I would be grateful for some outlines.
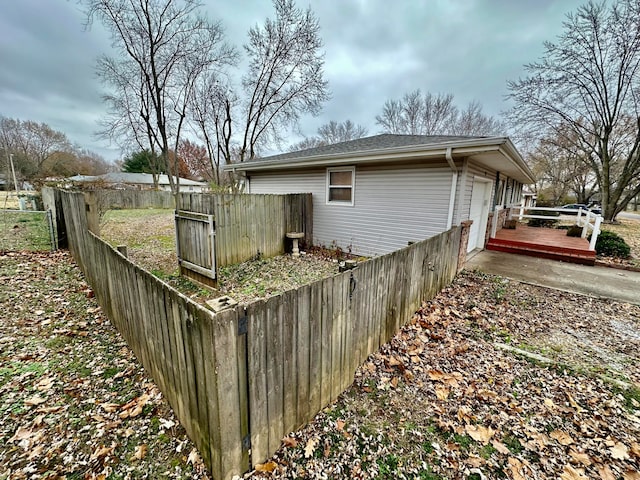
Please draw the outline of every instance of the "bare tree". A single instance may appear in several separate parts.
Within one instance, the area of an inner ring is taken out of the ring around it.
[[[110,115],[106,122],[105,134],[116,138],[128,130],[128,134],[123,138],[134,142],[133,148],[148,148],[161,159],[157,170],[179,164],[169,161],[170,152],[177,150],[188,113],[187,109],[198,79],[235,61],[237,52],[224,42],[221,23],[213,23],[198,14],[200,3],[195,0],[86,0],[88,25],[97,17],[110,33],[118,57],[101,57],[98,66],[98,75],[111,90],[105,98],[110,107]],[[169,177],[173,193],[180,189],[173,177],[177,172],[171,171]]]
[[[289,150],[290,152],[294,152],[323,146],[328,144],[318,136],[312,136],[310,137],[306,137],[302,140],[294,144],[290,145]]]
[[[390,99],[385,102],[381,115],[376,116],[376,123],[380,125],[385,133],[398,134],[406,133],[405,126],[405,122],[403,119],[403,108],[400,100]]]
[[[359,124],[355,124],[350,120],[348,119],[341,123],[335,121],[331,121],[327,124],[322,125],[318,129],[318,135],[329,144],[339,143],[364,137],[368,134],[367,128]]]
[[[24,121],[0,116],[0,147],[4,152],[4,157],[13,154],[16,172],[24,179],[33,180],[47,175],[54,166],[56,157],[62,159],[61,152],[65,152],[69,156],[74,157],[71,144],[64,133],[53,129],[47,124],[28,120]],[[49,163],[46,169],[45,163]]]
[[[494,117],[485,115],[482,110],[482,106],[476,101],[471,101],[466,108],[460,111],[457,117],[456,127],[453,132],[458,135],[478,136],[504,133],[504,126],[502,122]]]
[[[562,134],[542,139],[533,151],[527,155],[527,159],[536,177],[536,189],[539,201],[544,199],[549,204],[556,205],[573,201],[568,197],[573,197],[577,203],[589,204],[597,191],[597,182],[595,176],[591,170],[578,156],[584,153],[576,150],[566,139],[570,134],[564,131]]]
[[[223,176],[220,167],[226,163],[233,163],[234,158],[232,110],[237,104],[237,99],[225,79],[217,76],[208,76],[200,79],[192,93],[190,106],[191,116],[191,122],[196,135],[203,141],[206,149],[213,181],[218,185],[222,184]]]
[[[376,117],[376,123],[380,125],[385,133],[419,135],[475,135],[475,136],[500,134],[504,128],[502,122],[495,118],[484,114],[481,105],[477,102],[471,102],[464,110],[459,110],[454,103],[454,98],[452,94],[439,94],[435,95],[429,92],[423,95],[419,89],[405,95],[399,100],[387,100],[384,105],[381,114]]]
[[[523,79],[508,82],[509,96],[516,104],[509,114],[512,119],[535,135],[561,134],[566,127],[566,140],[576,152],[585,152],[576,157],[593,171],[598,183],[605,220],[612,221],[640,191],[640,53],[640,4],[635,0],[620,0],[610,5],[590,2],[568,15],[557,43],[545,42],[545,52],[539,62],[524,65],[528,76]]]
[[[424,108],[422,116],[423,127],[426,134],[435,134],[446,131],[450,126],[455,125],[458,113],[458,108],[453,104],[454,96],[451,94],[440,94],[434,95],[428,92],[424,97]]]
[[[257,149],[261,144],[280,141],[282,130],[296,124],[302,113],[318,114],[324,101],[329,99],[327,83],[323,76],[324,55],[321,51],[322,43],[319,34],[319,22],[309,7],[304,11],[296,7],[293,0],[273,0],[275,11],[275,20],[266,19],[263,26],[252,27],[249,31],[249,40],[244,48],[249,60],[249,70],[242,80],[245,102],[241,105],[242,111],[240,126],[241,136],[239,161],[255,158]]]
[[[343,142],[361,138],[367,136],[368,132],[367,128],[359,124],[354,124],[350,119],[343,122],[337,122],[333,120],[328,123],[323,125],[318,128],[316,136],[308,137],[301,141],[293,145],[288,150],[295,151]]]
[[[220,166],[258,157],[260,148],[267,145],[279,144],[285,131],[296,124],[302,114],[318,114],[322,104],[329,96],[322,70],[324,63],[318,21],[310,9],[304,10],[297,8],[293,0],[273,0],[275,11],[275,19],[266,19],[263,25],[251,28],[248,33],[249,39],[244,49],[248,59],[248,70],[242,78],[240,94],[231,80],[234,76],[222,74],[199,78],[190,103],[192,127],[195,133],[204,143],[208,153],[215,182],[220,185],[227,180],[220,170]]]

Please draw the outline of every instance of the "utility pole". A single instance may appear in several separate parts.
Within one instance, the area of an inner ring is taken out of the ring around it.
[[[18,186],[15,171],[13,161],[13,153],[9,154],[11,169],[13,177],[14,184],[16,192],[16,196],[17,196],[19,192],[18,190]]]

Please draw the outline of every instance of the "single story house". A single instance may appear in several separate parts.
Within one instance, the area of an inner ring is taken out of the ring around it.
[[[468,249],[483,248],[486,241],[490,215],[497,204],[507,205],[521,202],[523,186],[534,182],[534,176],[508,137],[427,136],[382,134],[346,142],[282,154],[226,166],[226,170],[244,177],[246,192],[255,194],[296,193],[313,193],[313,244],[340,248],[360,255],[373,256],[387,253],[443,232],[465,220],[472,220]]]
[[[122,189],[128,189],[149,190],[154,188],[153,175],[145,173],[112,172],[106,174],[94,176],[87,176],[79,175],[67,178],[65,181],[71,183],[92,183],[105,185],[111,188]],[[201,193],[208,190],[208,184],[204,182],[200,182],[183,178],[179,178],[180,191],[188,193]],[[158,175],[158,189],[162,191],[171,191],[168,175]]]

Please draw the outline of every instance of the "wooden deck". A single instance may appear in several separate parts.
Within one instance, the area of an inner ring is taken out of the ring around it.
[[[516,229],[503,229],[497,232],[496,238],[490,238],[485,249],[560,260],[575,263],[595,265],[595,252],[589,250],[589,243],[586,239],[566,236],[566,230],[529,227],[525,225],[518,224]]]

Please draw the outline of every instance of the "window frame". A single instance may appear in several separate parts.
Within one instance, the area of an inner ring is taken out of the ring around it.
[[[355,196],[355,166],[343,166],[339,167],[328,167],[326,170],[326,189],[325,193],[326,197],[326,204],[329,205],[350,206],[354,206]],[[351,185],[348,186],[344,185],[331,185],[331,172],[351,172]],[[351,188],[351,201],[330,200],[330,192],[332,188]]]

